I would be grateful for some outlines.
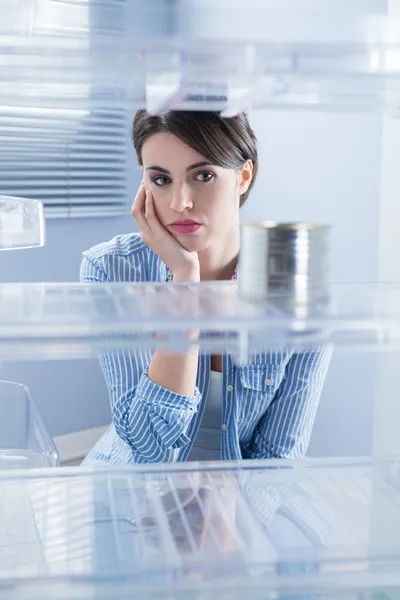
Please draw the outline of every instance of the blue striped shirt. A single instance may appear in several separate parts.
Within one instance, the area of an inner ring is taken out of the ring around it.
[[[276,458],[300,458],[306,453],[323,385],[331,356],[331,348],[324,347],[296,353],[293,349],[261,352],[249,365],[236,365],[230,355],[223,355],[223,387],[221,441],[221,459],[226,460]],[[197,386],[193,396],[187,397],[172,392],[150,381],[147,370],[151,360],[151,351],[144,349],[140,351],[111,351],[101,355],[100,360],[110,396],[112,415],[112,422],[108,430],[84,460],[85,465],[150,463],[186,461],[200,425],[205,405],[210,377],[210,355],[200,354],[198,363]],[[118,236],[85,252],[81,267],[81,280],[85,282],[167,282],[170,278],[167,266],[142,242],[138,233]]]

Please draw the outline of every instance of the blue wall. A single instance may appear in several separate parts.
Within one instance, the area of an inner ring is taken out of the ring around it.
[[[332,227],[332,281],[375,281],[378,276],[378,257],[382,120],[379,114],[353,114],[282,112],[260,112],[252,114],[252,123],[259,140],[260,152],[260,170],[254,192],[243,210],[243,218],[253,220],[269,219],[281,221],[300,220],[331,223]],[[323,392],[309,452],[317,456],[368,455],[372,450],[376,355],[357,352],[350,354],[336,347]]]

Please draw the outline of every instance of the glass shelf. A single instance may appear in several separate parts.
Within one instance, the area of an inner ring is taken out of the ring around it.
[[[41,202],[34,200],[0,195],[0,251],[22,249],[45,246],[45,224],[43,206]]]
[[[193,285],[167,284],[0,284],[0,359],[77,358],[96,356],[101,350],[112,349],[166,346],[177,351],[183,350],[191,343],[199,344],[202,350],[214,353],[229,352],[239,361],[247,361],[249,354],[288,346],[309,347],[329,343],[352,349],[400,349],[400,284],[336,284],[331,286],[331,300],[304,307],[290,305],[286,298],[274,297],[267,302],[253,302],[241,297],[235,282]],[[200,331],[200,338],[193,340],[192,330]]]
[[[309,598],[313,600],[332,598],[397,598],[400,584],[400,463],[396,460],[375,461],[320,461],[306,462],[250,461],[242,463],[169,465],[100,471],[69,469],[0,473],[0,598],[14,599],[78,598],[140,598],[202,599],[221,598],[258,600],[262,598]]]
[[[209,0],[156,0],[121,2],[94,0],[88,5],[87,0],[3,0],[0,28],[0,94],[3,105],[86,111],[98,108],[132,108],[145,105],[152,112],[175,109],[221,110],[230,115],[249,108],[280,108],[299,107],[309,110],[384,110],[395,114],[400,106],[400,20],[383,14],[357,14],[354,2],[321,2],[318,9],[307,0],[277,2],[272,0],[222,1],[217,4]]]

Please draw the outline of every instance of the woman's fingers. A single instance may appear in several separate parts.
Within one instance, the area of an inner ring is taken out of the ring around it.
[[[138,225],[139,229],[144,229],[149,228],[157,234],[166,233],[165,229],[160,222],[156,214],[153,196],[150,190],[146,190],[143,181],[138,191],[132,207],[132,215],[135,219]]]
[[[152,195],[150,191],[151,190],[146,190],[145,195],[145,215],[147,220],[150,221],[155,219],[155,209]]]
[[[156,212],[153,196],[149,189],[147,191],[142,183],[137,193],[132,209],[132,214],[137,224],[143,242],[154,250],[155,250],[155,245],[161,238],[165,242],[167,237],[171,239],[175,245],[178,244],[161,223]]]
[[[162,225],[157,216],[155,208],[154,201],[152,194],[149,190],[146,191],[145,208],[145,217],[148,224],[152,231],[158,235],[164,235],[167,233],[165,229]]]
[[[138,189],[134,202],[132,206],[132,214],[136,211],[144,208],[145,199],[146,193],[144,185],[144,184],[143,180],[142,182]]]
[[[140,231],[148,232],[149,228],[145,215],[145,210],[146,194],[143,182],[138,191],[134,202],[132,208],[132,214],[137,224]]]

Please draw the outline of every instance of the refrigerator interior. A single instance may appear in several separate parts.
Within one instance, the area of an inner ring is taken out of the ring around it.
[[[179,465],[98,472],[84,470],[0,471],[0,598],[24,598],[139,597],[202,598],[305,598],[397,598],[399,594],[399,464],[395,457],[371,461],[362,459],[241,464]],[[343,111],[381,111],[396,116],[400,100],[400,20],[375,11],[361,17],[349,1],[344,21],[341,1],[335,7],[323,2],[317,11],[311,2],[238,1],[233,12],[229,2],[148,0],[145,5],[111,0],[2,0],[0,31],[0,93],[9,121],[29,111],[28,132],[41,138],[43,111],[50,110],[68,131],[77,117],[98,113],[100,124],[110,110],[125,110],[145,106],[154,113],[172,109],[221,110],[226,117],[250,108]],[[398,444],[386,439],[387,410],[393,410],[400,331],[398,283],[333,283],[329,302],[301,308],[285,306],[280,297],[257,303],[242,297],[234,284],[204,284],[197,286],[42,284],[0,284],[0,362],[93,358],[105,351],[118,352],[164,345],[179,351],[188,346],[188,330],[200,328],[202,352],[229,352],[238,364],[246,363],[256,351],[295,346],[299,352],[324,345],[349,358],[381,353],[380,378],[382,402],[373,416],[378,455]],[[44,243],[41,206],[35,202],[0,197],[0,249],[40,246]],[[57,453],[45,429],[35,426],[41,454],[48,452],[48,466],[57,464]],[[46,143],[57,153],[57,141],[46,129]],[[0,153],[4,165],[14,157],[4,146]],[[26,433],[28,408],[19,422]],[[19,153],[25,144],[22,137],[13,149]]]

